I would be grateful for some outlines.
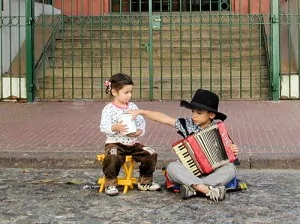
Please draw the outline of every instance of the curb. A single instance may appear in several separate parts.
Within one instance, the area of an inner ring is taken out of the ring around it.
[[[96,160],[96,152],[15,152],[9,151],[5,152],[1,151],[0,154],[0,167],[5,168],[32,168],[75,169],[93,168],[97,169],[101,169],[101,163]],[[253,154],[240,153],[239,158],[241,164],[237,168],[246,169],[300,169],[300,153],[281,153],[265,154],[261,153]],[[161,169],[165,165],[172,161],[178,159],[174,153],[166,152],[159,152],[158,155],[157,169]],[[138,168],[137,164],[136,168]]]

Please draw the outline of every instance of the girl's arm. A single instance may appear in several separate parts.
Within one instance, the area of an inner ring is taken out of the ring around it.
[[[100,125],[100,131],[104,133],[112,135],[118,133],[116,132],[120,132],[125,131],[126,125],[121,124],[123,123],[119,123],[113,124],[112,122],[112,118],[113,112],[109,109],[111,108],[105,107],[102,111]]]
[[[100,123],[100,131],[107,134],[115,134],[115,131],[112,130],[112,120],[111,113],[112,115],[111,110],[110,112],[106,106],[102,111]]]

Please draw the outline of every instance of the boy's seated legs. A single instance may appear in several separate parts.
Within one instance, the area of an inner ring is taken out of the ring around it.
[[[235,176],[235,168],[230,165],[225,167],[220,170],[215,170],[216,174],[213,173],[207,176],[199,178],[195,176],[192,172],[187,169],[179,162],[171,162],[167,167],[167,172],[168,178],[172,181],[181,185],[180,189],[181,197],[186,198],[197,195],[197,191],[205,195],[210,199],[216,201],[225,199],[225,189],[224,185],[228,182]]]
[[[216,186],[224,186],[232,180],[236,175],[236,170],[235,166],[231,163],[228,163],[217,169],[215,171],[208,175],[200,178],[202,179],[202,180],[205,185]]]

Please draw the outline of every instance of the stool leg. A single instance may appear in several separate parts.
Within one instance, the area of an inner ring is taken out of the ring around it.
[[[123,167],[125,174],[125,179],[128,184],[128,182],[129,179],[128,178],[130,175],[127,163],[127,161],[126,161],[123,166]],[[128,191],[128,185],[127,183],[124,187],[123,192],[123,194],[126,194]]]
[[[103,192],[104,191],[105,183],[105,177],[101,178],[99,178],[98,183],[100,185],[99,192]]]
[[[128,192],[129,188],[133,189],[133,184],[136,183],[136,178],[132,178],[132,175],[134,167],[134,159],[133,161],[132,156],[126,156],[126,159],[122,167],[123,167],[124,173],[124,177],[122,178],[118,178],[118,184],[124,186],[123,193],[124,194],[126,194]]]
[[[132,176],[134,168],[134,161],[132,161],[134,160],[130,161],[130,163],[128,171],[129,175],[128,174],[129,177],[127,178],[131,180],[131,183],[129,187],[132,189],[134,188],[133,185]]]
[[[133,189],[134,188],[133,185],[134,184],[137,182],[137,179],[132,177],[133,169],[134,171],[134,166],[135,164],[133,158],[132,160],[132,156],[126,156],[126,159],[123,165],[124,172],[125,176],[124,178],[117,178],[118,184],[124,186],[123,193],[124,194],[126,194],[128,192],[129,188]],[[98,185],[100,186],[99,191],[99,192],[103,192],[105,187],[105,182],[106,180],[104,175],[103,177],[98,179]],[[103,154],[99,155],[97,155],[97,159],[102,162],[104,161],[105,155]]]
[[[104,177],[98,179],[98,185],[100,185],[99,192],[103,192],[104,191],[105,183],[105,176],[102,176]],[[103,162],[103,159],[104,161],[106,155],[104,154],[99,154],[101,155],[97,155],[97,160],[100,160],[98,161]]]
[[[123,190],[123,194],[126,194],[128,191],[128,185],[125,185]]]
[[[123,192],[125,194],[127,193],[128,189],[129,186],[132,190],[133,189],[132,178],[132,174],[134,166],[134,162],[135,161],[131,160],[129,161],[124,164],[124,168],[126,176],[126,180],[129,184],[130,185],[125,185]]]

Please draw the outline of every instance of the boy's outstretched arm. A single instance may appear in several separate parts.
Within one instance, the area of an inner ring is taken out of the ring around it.
[[[165,124],[170,126],[175,127],[175,125],[176,119],[169,116],[163,113],[156,111],[152,111],[139,109],[137,110],[132,110],[125,112],[128,113],[129,113],[133,115],[133,119],[134,118],[139,115],[141,115],[147,118],[160,123]]]

